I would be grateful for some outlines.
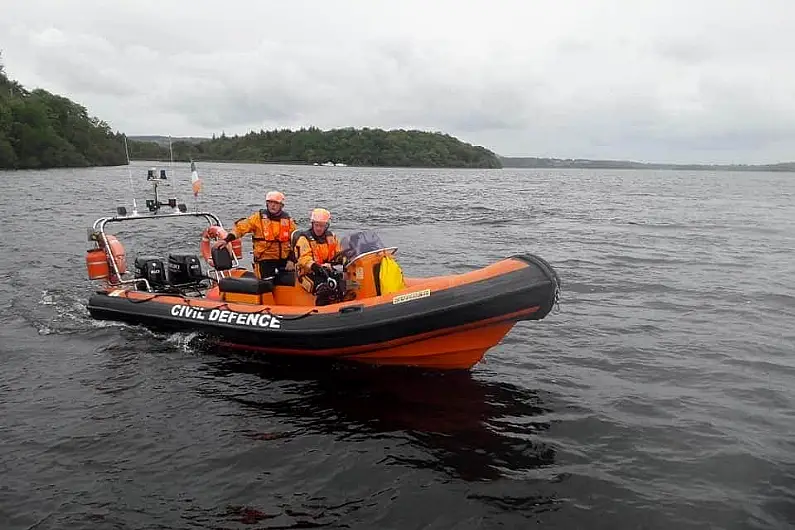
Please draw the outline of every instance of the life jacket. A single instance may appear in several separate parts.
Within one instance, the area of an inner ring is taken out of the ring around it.
[[[302,236],[307,239],[312,253],[311,260],[320,265],[327,263],[339,252],[340,246],[336,237],[332,232],[328,231],[322,236],[318,238],[314,234],[310,229],[299,234],[296,239],[296,243]],[[296,256],[299,263],[303,264],[309,261],[306,256]]]
[[[264,238],[255,238],[255,240],[262,240],[270,242],[277,242],[284,243],[290,240],[291,227],[290,218],[282,212],[279,219],[274,219],[268,214],[267,210],[260,210],[260,216],[264,231]]]
[[[247,219],[249,230],[254,232],[251,237],[254,245],[255,260],[263,260],[284,259],[288,257],[290,251],[289,244],[291,231],[294,224],[288,214],[284,210],[277,216],[270,216],[267,210],[259,210],[258,214]]]

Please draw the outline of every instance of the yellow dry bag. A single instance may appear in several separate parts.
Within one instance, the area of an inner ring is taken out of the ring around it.
[[[384,295],[399,291],[405,287],[402,270],[396,260],[390,256],[385,256],[381,259],[379,275],[381,294]]]

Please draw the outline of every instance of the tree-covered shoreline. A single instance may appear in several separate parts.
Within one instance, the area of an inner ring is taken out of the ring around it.
[[[786,162],[771,164],[682,164],[643,162],[624,160],[561,159],[553,158],[519,157],[500,157],[504,168],[551,169],[601,169],[668,170],[729,171],[795,172],[795,162]]]
[[[502,168],[498,155],[484,148],[465,143],[447,134],[410,130],[389,130],[366,128],[344,128],[327,130],[312,127],[296,130],[284,129],[254,132],[241,136],[222,136],[210,139],[174,141],[170,148],[161,141],[130,141],[130,158],[137,160],[169,160],[172,152],[175,162],[192,160],[250,162],[256,163],[323,164],[329,163],[353,166],[487,168]]]
[[[41,169],[65,167],[114,166],[127,164],[123,135],[112,132],[107,123],[89,115],[84,107],[68,99],[41,89],[29,91],[16,81],[8,79],[0,62],[0,169]]]

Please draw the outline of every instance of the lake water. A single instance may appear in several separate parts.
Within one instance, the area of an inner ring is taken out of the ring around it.
[[[87,227],[135,193],[141,210],[147,193],[146,163],[134,163],[130,182],[127,167],[0,173],[0,195],[6,235],[0,241],[0,441],[0,528],[457,528],[794,528],[795,508],[795,174],[650,171],[379,169],[200,163],[205,186],[199,206],[219,213],[226,225],[260,207],[267,189],[285,191],[288,209],[304,227],[311,207],[327,206],[338,235],[361,228],[378,229],[387,244],[396,245],[404,273],[415,276],[467,271],[518,252],[534,252],[555,266],[563,282],[560,310],[541,321],[521,323],[469,373],[442,373],[248,357],[224,351],[191,334],[159,335],[138,327],[91,321],[84,306],[92,288],[84,269]],[[197,253],[202,225],[142,222],[140,232],[120,231],[129,255],[164,252],[169,241]],[[161,196],[177,195],[193,207],[187,164],[177,164],[177,177]]]

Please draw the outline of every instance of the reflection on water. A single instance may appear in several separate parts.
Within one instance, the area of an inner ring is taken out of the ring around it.
[[[206,361],[211,376],[222,378],[242,374],[276,382],[287,382],[300,385],[299,394],[275,395],[269,391],[223,396],[228,399],[302,425],[302,434],[321,433],[343,438],[349,441],[371,439],[380,435],[398,437],[428,453],[427,458],[417,458],[417,451],[387,455],[387,463],[434,470],[470,481],[495,479],[503,476],[502,469],[514,473],[553,465],[555,450],[537,439],[536,434],[547,430],[551,423],[540,418],[552,411],[541,401],[537,392],[505,383],[478,380],[468,371],[442,372],[396,367],[382,367],[334,362],[321,359],[281,358],[271,359],[221,355]],[[216,347],[204,347],[207,353],[221,353]]]

